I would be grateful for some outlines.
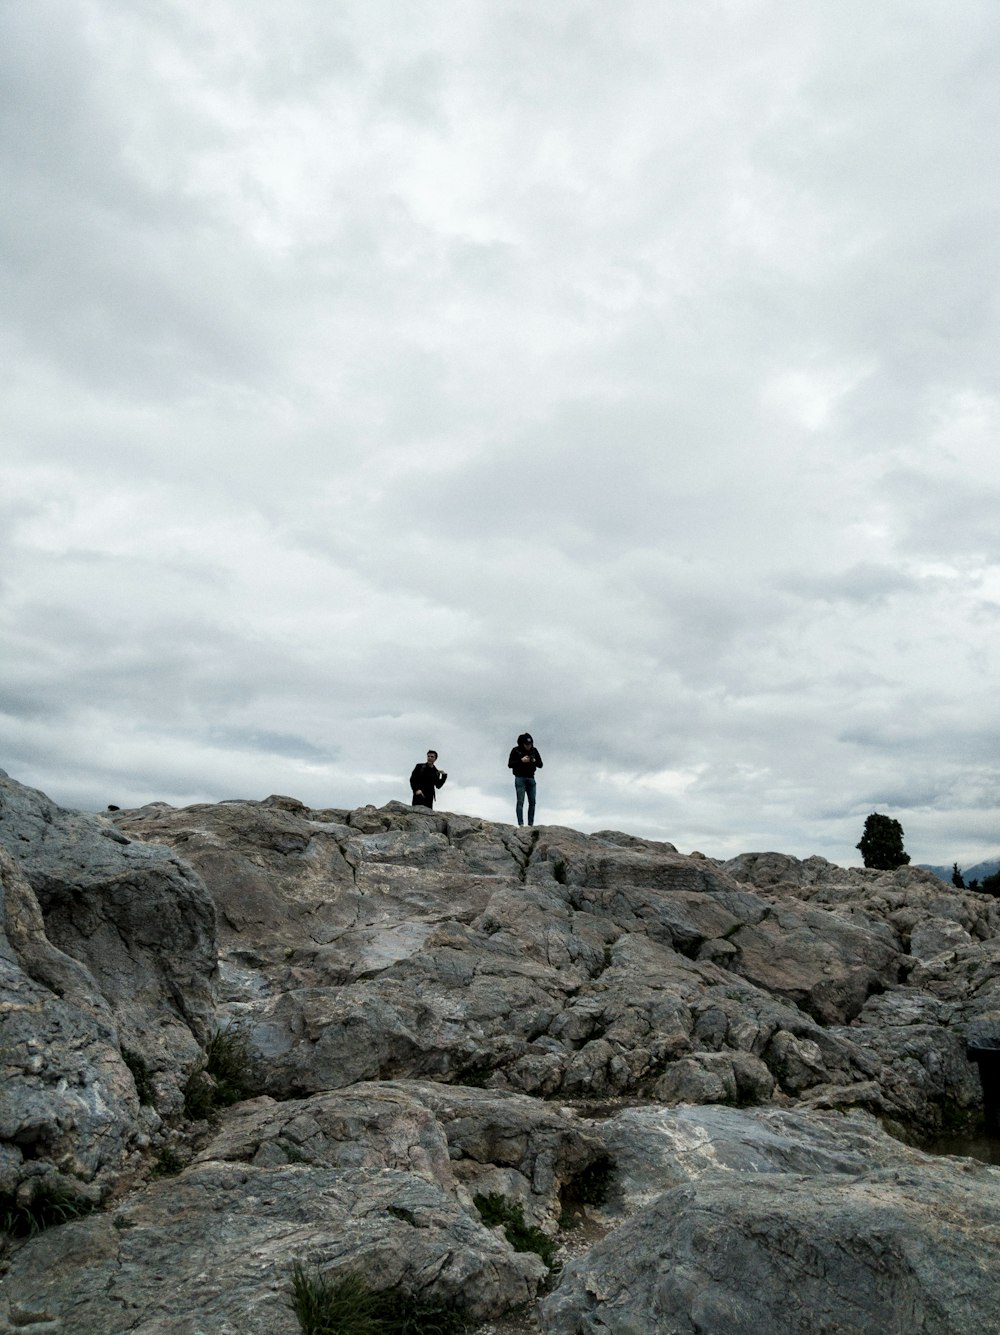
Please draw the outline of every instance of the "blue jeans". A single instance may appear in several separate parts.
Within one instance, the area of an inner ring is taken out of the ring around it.
[[[523,809],[525,794],[528,798],[528,826],[534,825],[536,787],[536,781],[534,777],[525,777],[515,776],[516,804],[517,823],[523,826]]]

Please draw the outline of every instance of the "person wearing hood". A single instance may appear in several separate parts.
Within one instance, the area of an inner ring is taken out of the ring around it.
[[[524,824],[523,813],[525,795],[528,799],[528,813],[527,824],[532,827],[534,823],[536,792],[535,772],[544,766],[541,757],[534,745],[532,736],[528,733],[522,733],[517,740],[517,745],[511,750],[507,766],[513,771],[516,797],[516,813],[518,826]]]

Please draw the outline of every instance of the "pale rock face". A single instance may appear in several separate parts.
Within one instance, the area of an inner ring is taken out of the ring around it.
[[[0,1197],[27,1201],[42,1182],[86,1199],[96,1199],[94,1180],[121,1170],[144,1129],[131,1075],[121,1058],[113,1016],[84,967],[51,946],[44,936],[41,913],[29,884],[6,850],[0,847],[0,1107]]]
[[[807,1335],[821,1329],[857,1335],[950,1335],[991,1328],[1000,1291],[991,1256],[1000,1241],[1000,1181],[993,1169],[936,1162],[930,1171],[898,1165],[861,1172],[791,1172],[736,1169],[701,1173],[692,1182],[667,1189],[583,1257],[568,1264],[555,1293],[541,1304],[541,1330],[548,1335],[579,1335],[580,1331],[638,1335],[654,1330],[689,1335],[756,1335],[763,1331]]]
[[[193,1061],[215,1015],[212,980],[216,967],[215,908],[198,875],[169,850],[129,840],[104,817],[61,809],[40,793],[17,784],[0,771],[0,840],[30,885],[44,921],[44,936],[57,953],[47,955],[51,962],[69,957],[76,964],[50,963],[48,977],[58,992],[90,999],[90,1005],[112,1019],[122,1046],[143,1053],[157,1082],[164,1111],[178,1107],[183,1068]],[[46,950],[38,943],[33,947],[39,960]],[[90,987],[78,981],[87,976],[94,981]],[[32,939],[39,943],[37,922]]]
[[[357,1267],[375,1284],[465,1298],[483,1320],[536,1297],[545,1266],[481,1223],[474,1198],[499,1194],[549,1237],[582,1210],[587,1239],[538,1313],[536,1330],[569,1332],[894,1330],[889,1303],[925,1332],[987,1329],[1000,1297],[979,1259],[995,1204],[996,1170],[910,1151],[881,1132],[867,1110],[919,1138],[977,1117],[983,1096],[964,1044],[1000,1040],[1000,907],[985,895],[947,889],[927,873],[843,870],[821,860],[752,853],[723,864],[619,832],[516,827],[411,807],[311,810],[288,796],[174,809],[160,803],[109,818],[65,811],[0,774],[1,944],[0,1202],[27,1199],[43,1179],[100,1202],[137,1181],[127,1201],[13,1246],[0,1300],[0,1332],[36,1327],[72,1332],[293,1332],[287,1294],[292,1263],[301,1258],[330,1274]],[[169,1144],[185,1080],[212,1030],[235,1023],[246,1040],[257,1095],[181,1138],[183,1171],[166,1181],[136,1179],[144,1146]],[[157,1106],[141,1105],[123,1052],[148,1063]],[[964,1220],[931,1255],[957,1210]]]
[[[545,1268],[535,1254],[517,1253],[440,1188],[417,1173],[386,1169],[304,1166],[265,1167],[217,1161],[195,1164],[170,1181],[154,1183],[110,1212],[49,1230],[15,1255],[6,1281],[7,1330],[59,1321],[58,1330],[83,1335],[130,1331],[146,1335],[187,1335],[197,1329],[216,1335],[294,1335],[298,1328],[290,1306],[291,1268],[300,1259],[318,1271],[357,1270],[378,1288],[401,1284],[419,1292],[431,1282],[440,1299],[461,1298],[478,1317],[524,1303],[533,1296]]]

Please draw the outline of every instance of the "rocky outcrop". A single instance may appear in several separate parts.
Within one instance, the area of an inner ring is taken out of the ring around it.
[[[132,1153],[147,1144],[133,1079],[120,1054],[117,1031],[110,1009],[84,967],[52,946],[44,935],[42,915],[30,886],[11,856],[0,846],[0,1184],[0,1199],[28,1202],[40,1191],[71,1193],[75,1198],[94,1203],[101,1195],[94,1182],[120,1171]]]
[[[891,1168],[858,1176],[740,1172],[706,1175],[692,1184],[668,1189],[580,1260],[569,1263],[556,1292],[542,1305],[542,1329],[552,1335],[609,1332],[632,1335],[658,1330],[684,1335],[712,1332],[750,1335],[769,1330],[798,1335],[826,1329],[852,1335],[961,1335],[990,1326],[1000,1294],[992,1258],[1000,1241],[1000,1186],[994,1171],[961,1164],[936,1167],[933,1173]]]
[[[128,838],[106,818],[61,809],[40,793],[17,784],[0,771],[0,841],[28,881],[44,921],[44,936],[61,958],[74,960],[75,979],[41,965],[38,953],[24,958],[44,985],[80,998],[87,997],[113,1019],[121,1045],[142,1054],[158,1084],[157,1103],[169,1112],[177,1106],[180,1074],[195,1057],[216,1016],[212,980],[217,963],[214,904],[199,876],[169,849]]]
[[[185,1335],[194,1330],[211,1330],[214,1335],[294,1335],[298,1327],[289,1305],[293,1262],[304,1259],[316,1269],[348,1269],[366,1277],[375,1289],[399,1286],[418,1296],[430,1288],[440,1300],[461,1299],[474,1319],[521,1304],[533,1296],[545,1268],[535,1255],[518,1253],[436,1185],[418,1174],[393,1170],[292,1165],[275,1169],[217,1161],[197,1164],[167,1182],[154,1183],[114,1210],[50,1230],[15,1255],[5,1282],[6,1330],[36,1327],[81,1335],[134,1332],[138,1335]]]
[[[0,1331],[37,1327],[63,1331],[295,1331],[288,1288],[296,1260],[330,1275],[356,1270],[377,1287],[465,1300],[473,1319],[492,1318],[550,1286],[546,1264],[479,1212],[487,1197],[568,1258],[565,1274],[536,1317],[543,1331],[806,1329],[889,1330],[885,1294],[927,1332],[973,1328],[1000,1296],[977,1259],[997,1193],[996,1169],[926,1156],[885,1135],[870,1113],[913,1140],[977,1123],[983,1098],[965,1041],[1000,1042],[1000,906],[988,897],[952,889],[917,869],[879,874],[761,853],[722,863],[618,832],[516,827],[407,807],[311,810],[289,797],[175,809],[159,803],[109,818],[64,811],[3,775],[0,779],[0,866],[4,895],[0,1204],[25,1221],[42,1188],[99,1212],[11,1245],[0,1306]],[[255,1095],[199,1124],[183,1121],[185,1085],[218,1029],[247,1063],[240,1082]],[[959,1212],[964,1220],[933,1260],[934,1239]],[[754,1276],[770,1277],[786,1296],[754,1291]],[[845,1290],[850,1268],[867,1277]]]

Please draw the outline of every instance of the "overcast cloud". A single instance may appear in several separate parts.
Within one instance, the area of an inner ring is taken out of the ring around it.
[[[543,753],[538,819],[588,830],[622,828],[720,856],[766,847],[853,864],[865,815],[877,809],[901,820],[913,861],[972,863],[1000,851],[996,814],[1000,742],[1000,322],[1000,8],[994,0],[405,0],[9,0],[0,10],[3,427],[0,454],[0,766],[64,804],[89,808],[290,794],[318,807],[408,799],[407,773],[431,746],[451,775],[441,806],[506,821],[514,815],[506,752],[526,727]]]

